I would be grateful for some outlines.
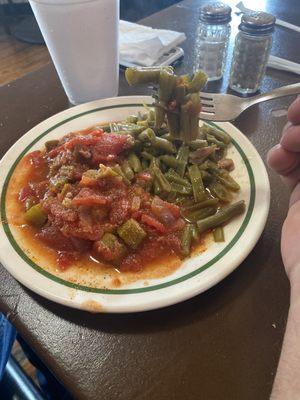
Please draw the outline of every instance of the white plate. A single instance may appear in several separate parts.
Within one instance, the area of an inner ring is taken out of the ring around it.
[[[240,265],[254,247],[264,228],[269,208],[270,193],[269,182],[265,167],[258,153],[251,143],[239,130],[229,123],[218,123],[220,127],[226,130],[234,139],[229,151],[229,157],[234,159],[236,167],[232,174],[242,186],[237,199],[245,199],[247,207],[246,213],[235,219],[225,227],[226,243],[211,243],[206,251],[183,262],[181,266],[167,277],[148,280],[146,287],[143,279],[117,289],[108,290],[79,285],[67,281],[48,272],[31,259],[28,252],[22,248],[22,243],[18,243],[10,226],[4,223],[0,224],[0,260],[4,267],[19,281],[33,291],[49,299],[71,307],[97,312],[135,312],[159,308],[180,302],[203,292],[219,282]],[[152,98],[144,96],[128,96],[95,101],[66,110],[44,121],[22,136],[0,161],[1,220],[6,221],[5,199],[7,187],[11,176],[20,159],[27,153],[42,147],[46,140],[61,137],[68,132],[85,128],[97,123],[122,119],[143,109],[143,104],[151,104]]]

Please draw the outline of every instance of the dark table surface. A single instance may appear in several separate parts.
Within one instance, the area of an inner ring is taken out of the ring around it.
[[[120,315],[91,314],[63,307],[38,296],[18,283],[0,265],[0,310],[6,314],[32,348],[77,399],[203,399],[256,400],[267,399],[271,390],[284,332],[289,302],[289,285],[284,272],[280,254],[280,231],[287,209],[288,195],[277,176],[270,172],[272,199],[269,217],[264,232],[252,252],[236,271],[212,289],[188,301],[165,309],[138,314]],[[67,101],[52,64],[40,70],[0,88],[0,156],[4,154],[19,137],[42,120],[68,107]],[[286,98],[256,106],[246,112],[233,123],[254,143],[264,160],[269,148],[277,143],[282,128],[286,121],[286,109],[293,98]],[[141,22],[156,27],[174,29],[186,32],[187,39],[183,46],[185,51],[184,63],[178,68],[178,73],[191,72],[193,65],[198,11],[201,1],[188,0],[145,19]],[[272,53],[299,63],[300,34],[277,27],[275,34]],[[297,24],[300,19],[300,11],[297,0],[268,0],[257,5],[264,5],[266,10],[289,22]],[[298,77],[290,73],[268,70],[263,83],[262,92],[286,84],[297,82]],[[121,72],[120,95],[146,93],[144,88],[128,88]],[[210,90],[226,91],[228,70],[222,82],[209,86]],[[238,17],[234,16],[232,37],[236,32]]]

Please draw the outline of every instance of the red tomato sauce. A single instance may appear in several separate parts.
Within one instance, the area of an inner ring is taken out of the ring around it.
[[[117,163],[121,163],[130,145],[131,137],[127,135],[108,134],[99,129],[89,130],[66,135],[52,148],[30,153],[26,157],[30,165],[26,183],[19,192],[19,201],[22,205],[24,213],[33,206],[39,204],[43,214],[47,216],[46,223],[30,230],[36,239],[57,253],[56,257],[60,270],[65,270],[83,255],[90,255],[94,258],[121,271],[141,271],[147,265],[174,256],[181,258],[181,237],[185,222],[181,217],[179,207],[149,193],[147,188],[152,179],[151,175],[147,170],[136,174],[129,185],[118,173],[112,173],[111,168]],[[134,221],[145,234],[137,246],[129,245],[119,234],[119,229],[128,221]],[[104,237],[113,238],[112,244],[104,241]]]

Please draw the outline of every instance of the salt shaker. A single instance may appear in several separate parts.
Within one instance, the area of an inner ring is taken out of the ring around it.
[[[200,9],[200,22],[197,28],[195,51],[195,55],[194,70],[202,69],[207,75],[209,81],[217,80],[222,77],[224,68],[230,34],[231,8],[223,3],[218,2],[205,5]]]
[[[231,89],[242,94],[255,93],[259,88],[264,75],[272,44],[272,35],[274,28],[276,18],[272,15],[264,12],[252,12],[243,15],[239,27],[239,31],[236,37],[233,58],[231,66],[230,79],[229,85]]]

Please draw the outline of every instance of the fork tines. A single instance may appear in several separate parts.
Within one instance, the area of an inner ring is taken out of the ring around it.
[[[203,113],[214,114],[215,112],[214,100],[212,96],[209,95],[209,93],[204,93],[206,94],[200,93],[200,97],[202,106],[202,110],[200,111]]]

